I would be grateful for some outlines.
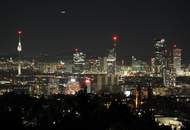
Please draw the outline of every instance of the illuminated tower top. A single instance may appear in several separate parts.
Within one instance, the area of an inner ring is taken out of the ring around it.
[[[22,51],[21,38],[22,31],[18,31],[17,33],[19,38],[18,46],[17,47],[17,51],[20,52]]]
[[[114,34],[112,37],[114,49],[115,47],[116,49],[117,43],[119,39],[118,35]]]
[[[160,39],[156,40],[156,42],[154,46],[155,52],[154,53],[155,57],[155,61],[156,65],[161,65],[162,67],[165,63],[166,56],[167,52],[167,48],[165,39]]]
[[[18,75],[21,75],[21,67],[22,69],[21,64],[21,54],[22,48],[21,41],[21,37],[22,31],[17,31],[17,34],[19,39],[18,43],[17,50],[19,54],[19,58],[18,67]]]

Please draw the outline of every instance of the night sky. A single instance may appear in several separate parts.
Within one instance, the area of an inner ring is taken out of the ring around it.
[[[176,43],[178,47],[183,49],[183,56],[185,59],[190,61],[189,56],[190,58],[190,4],[189,0],[87,0],[41,0],[0,0],[0,55],[15,54],[18,41],[16,31],[19,29],[23,30],[23,36],[22,40],[23,48],[23,54],[27,56],[38,55],[41,53],[46,53],[52,55],[67,55],[71,54],[74,48],[78,48],[89,55],[105,55],[108,49],[112,47],[112,34],[117,34],[121,37],[118,46],[118,55],[124,58],[129,57],[133,55],[141,59],[149,59],[152,55],[154,40],[156,38],[165,38],[168,44]],[[61,13],[61,11],[66,11],[66,13]]]

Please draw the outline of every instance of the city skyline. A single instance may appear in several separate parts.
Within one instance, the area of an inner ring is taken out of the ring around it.
[[[152,2],[148,1],[139,2],[135,1],[107,1],[109,0],[101,1],[97,0],[92,2],[82,1],[78,2],[74,1],[62,1],[54,2],[48,1],[44,2],[30,1],[26,2],[21,0],[22,1],[16,2],[3,1],[0,6],[1,10],[0,15],[2,19],[1,24],[1,29],[0,33],[1,35],[0,42],[2,46],[0,50],[2,55],[5,54],[17,54],[16,48],[18,43],[18,38],[16,34],[17,30],[21,29],[23,32],[22,41],[24,55],[37,55],[41,53],[47,53],[51,55],[71,54],[74,48],[78,48],[90,55],[105,55],[108,49],[112,48],[112,35],[115,34],[119,35],[118,55],[122,57],[128,56],[129,57],[133,55],[138,58],[146,59],[150,58],[153,54],[152,52],[155,38],[164,38],[169,45],[175,43],[178,47],[183,49],[182,57],[188,60],[189,54],[187,53],[190,48],[188,44],[189,40],[188,34],[190,33],[188,21],[190,20],[188,16],[189,8],[189,2],[183,0],[181,1],[176,0],[172,1],[156,1]]]
[[[36,130],[44,129],[55,130],[68,129],[99,130],[143,130],[190,130],[190,52],[189,38],[190,30],[190,0],[85,0],[14,0],[1,0],[0,5],[0,88],[0,122],[1,128],[10,129],[14,128]]]

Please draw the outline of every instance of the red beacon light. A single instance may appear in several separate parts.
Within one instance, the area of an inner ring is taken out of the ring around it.
[[[85,84],[90,84],[91,83],[90,79],[86,79],[85,82]]]
[[[112,38],[112,39],[115,43],[118,39],[118,36],[117,35],[113,35]]]
[[[87,86],[91,85],[91,81],[90,78],[86,78],[84,81],[85,85]]]
[[[22,35],[22,31],[20,30],[16,32],[20,35],[21,33]]]
[[[117,40],[117,36],[113,36],[113,40],[116,41]]]

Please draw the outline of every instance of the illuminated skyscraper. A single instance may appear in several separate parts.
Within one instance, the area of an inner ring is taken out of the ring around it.
[[[166,68],[168,69],[165,69],[163,77],[163,82],[165,87],[172,87],[176,86],[176,75],[175,70],[171,68]]]
[[[106,84],[110,87],[108,88],[110,92],[114,92],[113,90],[113,86],[116,85],[118,80],[117,79],[118,75],[117,77],[116,67],[117,69],[116,62],[117,60],[116,49],[118,41],[118,37],[117,35],[113,35],[112,38],[113,44],[113,48],[109,50],[109,51],[108,55],[106,59],[107,67],[106,66],[107,70],[107,75],[105,79]]]
[[[177,48],[176,45],[173,45],[171,52],[171,61],[172,67],[176,70],[176,74],[180,73],[181,71],[181,53],[182,49]]]
[[[18,75],[21,75],[21,56],[22,48],[21,41],[21,37],[22,31],[18,31],[17,34],[18,32],[18,37],[19,39],[17,49],[19,55],[18,66]]]
[[[108,75],[115,75],[116,73],[116,60],[117,58],[116,49],[118,41],[118,36],[117,35],[113,35],[112,38],[113,44],[113,48],[110,50],[109,51],[107,59],[107,66],[108,64],[107,68],[108,70],[107,71]]]
[[[167,57],[167,64],[164,75],[163,74],[164,86],[168,87],[172,87],[176,86],[176,76],[179,75],[177,74],[181,72],[181,49],[177,48],[176,45],[174,45],[169,49]]]
[[[168,57],[168,65],[166,71],[166,73],[165,73],[163,78],[164,82],[164,86],[168,87],[172,87],[176,86],[176,77],[181,71],[181,51],[183,51],[175,46],[177,45],[173,45],[170,49]]]
[[[167,64],[167,48],[166,44],[165,39],[158,39],[160,40],[156,40],[156,42],[154,46],[154,68],[155,66],[154,71],[157,76],[163,76],[164,69],[166,68]]]
[[[86,55],[82,52],[77,49],[75,49],[75,51],[73,55],[73,65],[74,63],[73,69],[73,73],[81,73],[85,70],[84,69],[86,62]]]
[[[107,59],[107,74],[110,75],[115,75],[116,71],[116,58],[115,51],[116,50],[113,49],[109,50],[109,51]]]

